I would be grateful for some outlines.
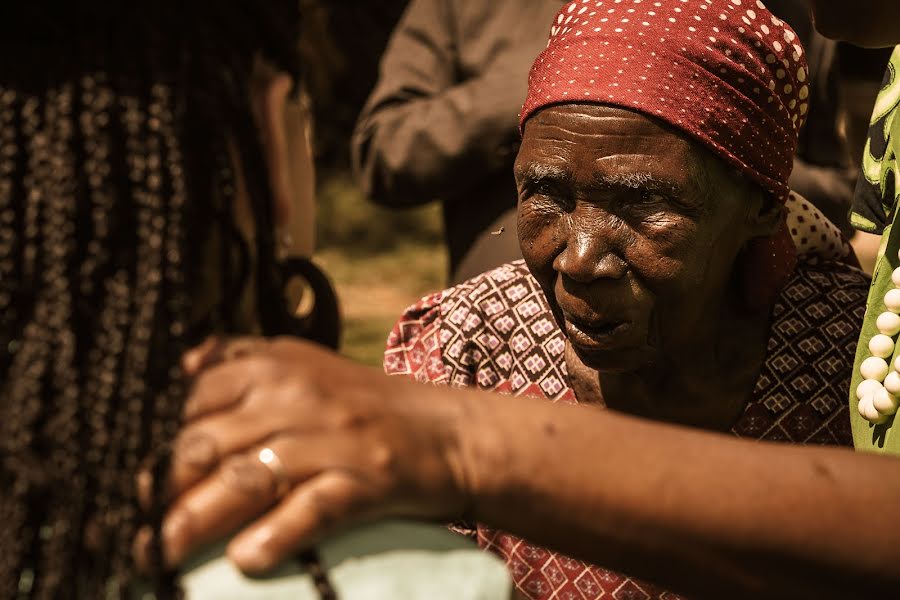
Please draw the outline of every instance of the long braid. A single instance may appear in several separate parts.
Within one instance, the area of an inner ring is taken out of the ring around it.
[[[66,481],[78,489],[84,487],[85,473],[80,469],[79,374],[73,367],[76,353],[76,339],[71,323],[75,316],[71,273],[75,256],[76,201],[73,175],[75,171],[71,153],[67,152],[73,132],[71,117],[71,86],[65,85],[49,93],[45,110],[45,130],[49,139],[45,149],[48,157],[40,162],[48,172],[44,173],[49,183],[46,192],[47,213],[43,222],[44,258],[49,307],[48,335],[52,343],[45,398],[54,397],[58,410],[46,415],[42,435],[43,439],[55,440],[61,450],[46,457],[53,482]],[[79,517],[88,499],[49,497],[46,502],[44,531],[38,533],[47,540],[42,546],[38,572],[42,573],[41,588],[57,589],[71,574],[54,568],[59,556],[72,556],[81,533]]]
[[[21,186],[16,179],[22,155],[20,141],[17,132],[21,131],[20,100],[13,90],[3,88],[0,92],[0,137],[2,144],[0,151],[0,234],[0,338],[0,367],[6,372],[20,345],[16,326],[20,321],[20,296],[16,283],[21,278],[20,263],[12,258],[22,254],[23,236],[16,234],[22,231],[22,206],[13,200],[21,194]],[[0,503],[0,523],[11,524],[0,528],[0,546],[5,554],[0,560],[8,564],[8,568],[0,570],[6,574],[19,573],[29,547],[24,525],[28,518],[28,507],[23,501],[26,494],[26,485],[5,456],[24,440],[16,439],[21,435],[22,423],[0,423],[0,442],[2,446],[0,480],[6,495],[14,497],[14,501]],[[0,597],[13,598],[19,585],[19,577],[0,577]],[[22,408],[17,414],[20,419],[24,417]]]
[[[137,508],[133,476],[149,457],[158,475],[165,471],[167,448],[177,431],[185,387],[176,358],[211,330],[234,331],[233,289],[246,284],[240,270],[222,277],[223,288],[210,303],[214,315],[194,315],[197,276],[210,241],[217,240],[224,265],[232,272],[235,256],[246,256],[231,220],[234,184],[228,146],[236,147],[243,163],[255,220],[257,265],[261,273],[256,302],[265,334],[277,333],[286,309],[270,302],[281,295],[270,267],[274,261],[270,191],[257,133],[252,129],[248,87],[253,60],[260,54],[296,76],[297,8],[295,1],[223,0],[212,9],[208,3],[163,1],[132,6],[87,2],[50,8],[29,2],[0,7],[0,41],[28,60],[0,64],[0,483],[0,598],[95,598],[124,596],[134,576],[130,550],[136,529],[146,522],[157,528],[165,507],[160,484],[153,514],[144,517]],[[177,594],[170,575],[159,573],[154,583],[160,599]]]

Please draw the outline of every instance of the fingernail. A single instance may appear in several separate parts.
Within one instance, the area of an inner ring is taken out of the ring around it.
[[[271,561],[267,547],[274,535],[274,531],[269,527],[261,527],[248,534],[242,534],[231,543],[228,548],[228,555],[231,559],[242,571],[256,573],[272,568]]]
[[[153,534],[152,530],[148,525],[140,528],[136,534],[132,548],[132,555],[139,573],[146,574],[150,571],[149,549],[153,538]]]
[[[210,336],[198,345],[183,354],[181,362],[182,368],[186,375],[191,376],[195,375],[202,365],[204,357],[208,354],[209,350],[215,346],[218,342],[217,336]]]
[[[149,511],[152,505],[153,485],[153,475],[148,471],[144,470],[139,472],[136,478],[136,484],[138,500],[139,505],[142,510]]]
[[[199,349],[192,349],[183,354],[181,362],[182,369],[186,375],[191,376],[196,372],[199,361]]]
[[[189,516],[182,511],[177,511],[170,514],[164,521],[162,527],[162,532],[163,546],[165,559],[169,566],[177,566],[184,557],[186,543],[189,532]]]
[[[211,436],[201,431],[195,431],[179,437],[175,444],[174,453],[177,459],[198,470],[210,470],[217,462],[218,454],[216,442]]]
[[[195,375],[200,366],[202,354],[205,343],[204,344],[194,349],[187,351],[182,357],[181,363],[182,369],[187,376],[191,376]]]

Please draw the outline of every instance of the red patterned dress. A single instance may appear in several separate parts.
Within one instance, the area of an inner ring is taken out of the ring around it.
[[[553,401],[576,402],[564,361],[564,335],[554,321],[543,294],[522,261],[517,261],[425,298],[405,312],[389,336],[384,362],[386,373],[410,376],[420,381],[478,388],[502,393],[543,397]],[[800,443],[847,445],[852,444],[846,399],[859,329],[864,313],[869,280],[861,271],[842,263],[808,257],[799,264],[773,308],[767,354],[750,401],[731,432],[739,437]],[[475,532],[479,545],[500,555],[506,562],[518,587],[528,598],[563,600],[610,598],[621,600],[658,598],[675,599],[680,597],[653,585],[543,549],[507,533],[478,525]]]

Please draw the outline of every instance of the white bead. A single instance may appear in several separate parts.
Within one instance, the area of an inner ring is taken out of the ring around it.
[[[858,403],[857,408],[858,408],[858,412],[863,419],[868,419],[869,410],[870,406],[872,410],[874,410],[873,399],[872,401],[873,395],[867,395],[862,398]]]
[[[863,418],[873,424],[879,424],[884,422],[888,419],[886,416],[882,415],[874,408],[873,397],[870,395],[865,397],[858,403],[858,411]]]
[[[884,381],[884,388],[889,392],[896,395],[900,395],[900,374],[896,371],[891,371],[886,377]]]
[[[892,273],[892,281],[896,287],[900,287],[900,267],[897,267]]]
[[[883,388],[882,384],[876,380],[868,379],[864,379],[858,386],[856,390],[856,397],[860,400],[867,395],[873,394]],[[892,372],[888,377],[892,374],[896,374],[896,372]],[[900,374],[898,374],[898,380],[900,380]]]
[[[883,358],[873,356],[865,359],[860,366],[860,372],[864,379],[872,379],[879,382],[883,381],[891,369]]]
[[[900,332],[900,316],[891,312],[883,312],[877,317],[876,326],[880,333],[890,336],[893,336]]]
[[[898,406],[900,406],[900,398],[889,393],[886,389],[882,388],[881,390],[877,391],[873,394],[873,406],[878,413],[887,416],[892,415],[897,412]]]
[[[881,334],[877,334],[870,339],[868,346],[870,353],[875,356],[886,359],[893,354],[895,345],[891,337]],[[894,290],[899,292],[900,290]]]
[[[884,301],[885,307],[890,311],[896,313],[900,313],[900,289],[892,289],[885,294]]]

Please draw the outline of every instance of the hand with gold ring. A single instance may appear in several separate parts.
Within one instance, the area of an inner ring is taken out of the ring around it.
[[[362,520],[397,515],[449,520],[462,514],[467,501],[464,470],[458,448],[463,406],[442,397],[427,398],[430,389],[400,378],[389,378],[305,342],[289,339],[244,338],[208,341],[184,357],[184,369],[195,380],[184,408],[184,425],[174,444],[168,488],[172,502],[162,527],[166,561],[175,566],[200,546],[244,528],[230,543],[227,554],[246,573],[264,572],[297,550],[309,546],[336,527]],[[146,501],[149,486],[145,475],[139,485]]]

